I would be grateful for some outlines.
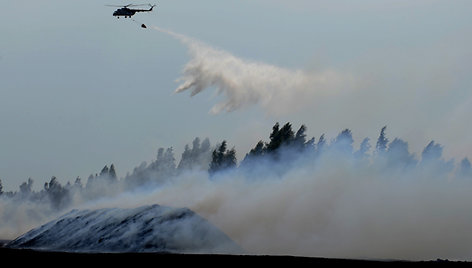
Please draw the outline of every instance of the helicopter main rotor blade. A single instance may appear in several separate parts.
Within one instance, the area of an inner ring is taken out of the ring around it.
[[[143,6],[149,6],[149,4],[131,4],[133,5],[128,5],[132,7]]]
[[[147,6],[154,6],[156,5],[146,4],[129,4],[127,5],[106,5],[104,6],[115,7],[132,7]]]
[[[129,4],[127,5],[106,5],[104,6],[117,7],[124,7],[135,6],[137,5]]]

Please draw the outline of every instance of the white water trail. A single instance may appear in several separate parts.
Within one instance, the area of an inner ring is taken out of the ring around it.
[[[182,75],[177,81],[181,83],[174,92],[180,93],[186,91],[191,91],[190,95],[194,96],[205,90],[214,88],[218,94],[223,96],[223,100],[213,106],[210,112],[215,114],[223,112],[231,112],[252,105],[260,105],[270,114],[284,114],[296,111],[312,104],[314,99],[339,92],[353,85],[354,79],[351,75],[343,74],[330,70],[318,72],[311,72],[300,69],[293,70],[238,57],[226,51],[212,47],[202,42],[184,35],[155,26],[151,26],[151,29],[167,34],[177,39],[188,47],[189,53],[191,58],[183,68]]]

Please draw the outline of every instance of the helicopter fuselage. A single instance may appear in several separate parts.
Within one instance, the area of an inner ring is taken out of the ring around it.
[[[113,16],[115,16],[119,18],[121,16],[128,17],[130,18],[138,12],[148,12],[152,11],[155,5],[150,6],[150,9],[131,9],[125,6],[125,7],[118,9],[113,13]]]
[[[130,17],[134,15],[135,15],[136,11],[137,10],[133,10],[125,7],[123,8],[117,9],[113,14],[113,16],[120,17],[118,16]]]

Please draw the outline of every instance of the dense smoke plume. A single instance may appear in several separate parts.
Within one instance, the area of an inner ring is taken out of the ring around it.
[[[295,134],[289,124],[280,127],[277,123],[266,141],[254,141],[255,147],[238,163],[212,165],[216,156],[234,156],[233,150],[221,150],[222,145],[235,146],[230,141],[211,146],[209,140],[196,139],[185,149],[177,165],[172,147],[159,149],[156,158],[149,163],[144,162],[123,178],[117,178],[114,168],[104,167],[101,172],[91,176],[84,182],[79,178],[74,182],[63,186],[54,178],[39,192],[32,191],[33,180],[23,183],[18,192],[5,192],[0,188],[0,239],[11,239],[74,208],[135,207],[152,204],[189,208],[219,227],[247,252],[253,254],[281,254],[346,258],[425,259],[447,258],[472,260],[472,216],[470,212],[472,181],[471,162],[466,158],[459,162],[444,159],[442,146],[433,141],[426,141],[421,156],[410,153],[408,143],[400,138],[390,139],[384,127],[375,143],[365,138],[358,149],[353,148],[354,141],[350,130],[344,130],[336,137],[326,141],[324,136],[308,140],[303,126]],[[184,66],[180,85],[175,92],[191,91],[192,96],[213,87],[224,99],[210,110],[215,113],[234,110],[257,103],[271,113],[283,113],[285,109],[312,104],[313,99],[350,87],[353,77],[332,71],[314,72],[286,69],[258,62],[238,58],[228,53],[182,35],[155,27],[153,28],[176,37],[188,47],[192,59]]]
[[[318,72],[311,72],[303,70],[291,70],[264,63],[239,58],[223,50],[214,48],[199,41],[186,36],[153,26],[153,29],[166,33],[176,38],[188,47],[191,60],[184,66],[182,77],[178,80],[180,84],[175,92],[191,91],[191,97],[207,89],[215,88],[218,95],[223,95],[223,100],[211,109],[211,113],[230,112],[250,105],[259,104],[271,114],[283,114],[312,104],[313,100],[321,96],[335,93],[340,90],[345,90],[349,84],[352,88],[354,81],[353,77],[330,70]]]
[[[472,181],[472,170],[470,162],[466,157],[460,162],[444,159],[442,146],[434,141],[426,141],[421,156],[411,153],[407,142],[399,138],[390,139],[384,127],[376,139],[363,139],[359,148],[353,148],[354,141],[350,130],[344,130],[330,140],[323,136],[308,140],[303,126],[295,133],[289,124],[280,127],[277,123],[266,141],[254,142],[255,147],[237,164],[211,165],[219,154],[224,158],[235,154],[222,149],[222,145],[234,146],[229,140],[212,146],[208,140],[195,139],[183,152],[177,165],[173,148],[162,148],[158,150],[156,158],[149,163],[144,162],[123,178],[117,178],[113,168],[104,167],[100,173],[89,177],[86,183],[78,179],[73,183],[61,186],[54,177],[40,192],[31,191],[32,180],[22,184],[19,192],[5,192],[0,197],[0,238],[13,238],[73,208],[135,207],[152,204],[189,208],[216,225],[250,254],[281,254],[346,258],[405,259],[418,260],[442,258],[472,260],[472,216],[470,212]],[[171,35],[187,45],[192,59],[185,65],[177,92],[191,91],[192,96],[213,87],[224,99],[212,108],[213,113],[235,110],[250,105],[258,104],[271,113],[285,113],[284,109],[298,108],[311,104],[313,99],[344,89],[355,80],[351,76],[329,71],[315,73],[301,70],[291,70],[239,58],[182,35],[155,27],[152,28]]]
[[[44,189],[56,188],[55,192],[42,193],[53,198],[63,188],[70,192],[54,206],[47,202],[34,202],[33,193],[2,194],[0,209],[0,235],[4,238],[11,238],[45,222],[49,218],[74,208],[133,207],[154,203],[176,207],[188,207],[210,221],[227,234],[247,252],[253,254],[282,254],[347,258],[424,259],[448,258],[453,259],[471,259],[472,239],[472,217],[470,213],[472,178],[470,162],[466,157],[459,163],[443,158],[441,145],[433,141],[426,144],[420,157],[408,152],[408,143],[398,138],[390,140],[384,127],[375,143],[366,138],[359,149],[354,148],[351,130],[344,130],[329,141],[323,137],[307,139],[304,125],[295,133],[289,123],[281,127],[276,123],[268,140],[259,142],[237,166],[208,173],[212,153],[220,149],[222,145],[210,146],[209,141],[194,140],[192,147],[188,146],[182,154],[185,164],[176,165],[171,149],[159,150],[156,160],[142,164],[124,178],[111,178],[109,167],[91,178],[91,183],[81,187],[77,185],[57,186],[54,182]]]

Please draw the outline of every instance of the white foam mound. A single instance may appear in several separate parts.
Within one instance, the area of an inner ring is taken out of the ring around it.
[[[30,231],[10,242],[6,247],[17,248],[25,248],[56,251],[83,252],[162,252],[185,253],[209,253],[232,254],[243,252],[233,241],[220,230],[192,211],[186,208],[174,208],[154,205],[131,209],[109,208],[94,210],[74,210],[40,227]]]

